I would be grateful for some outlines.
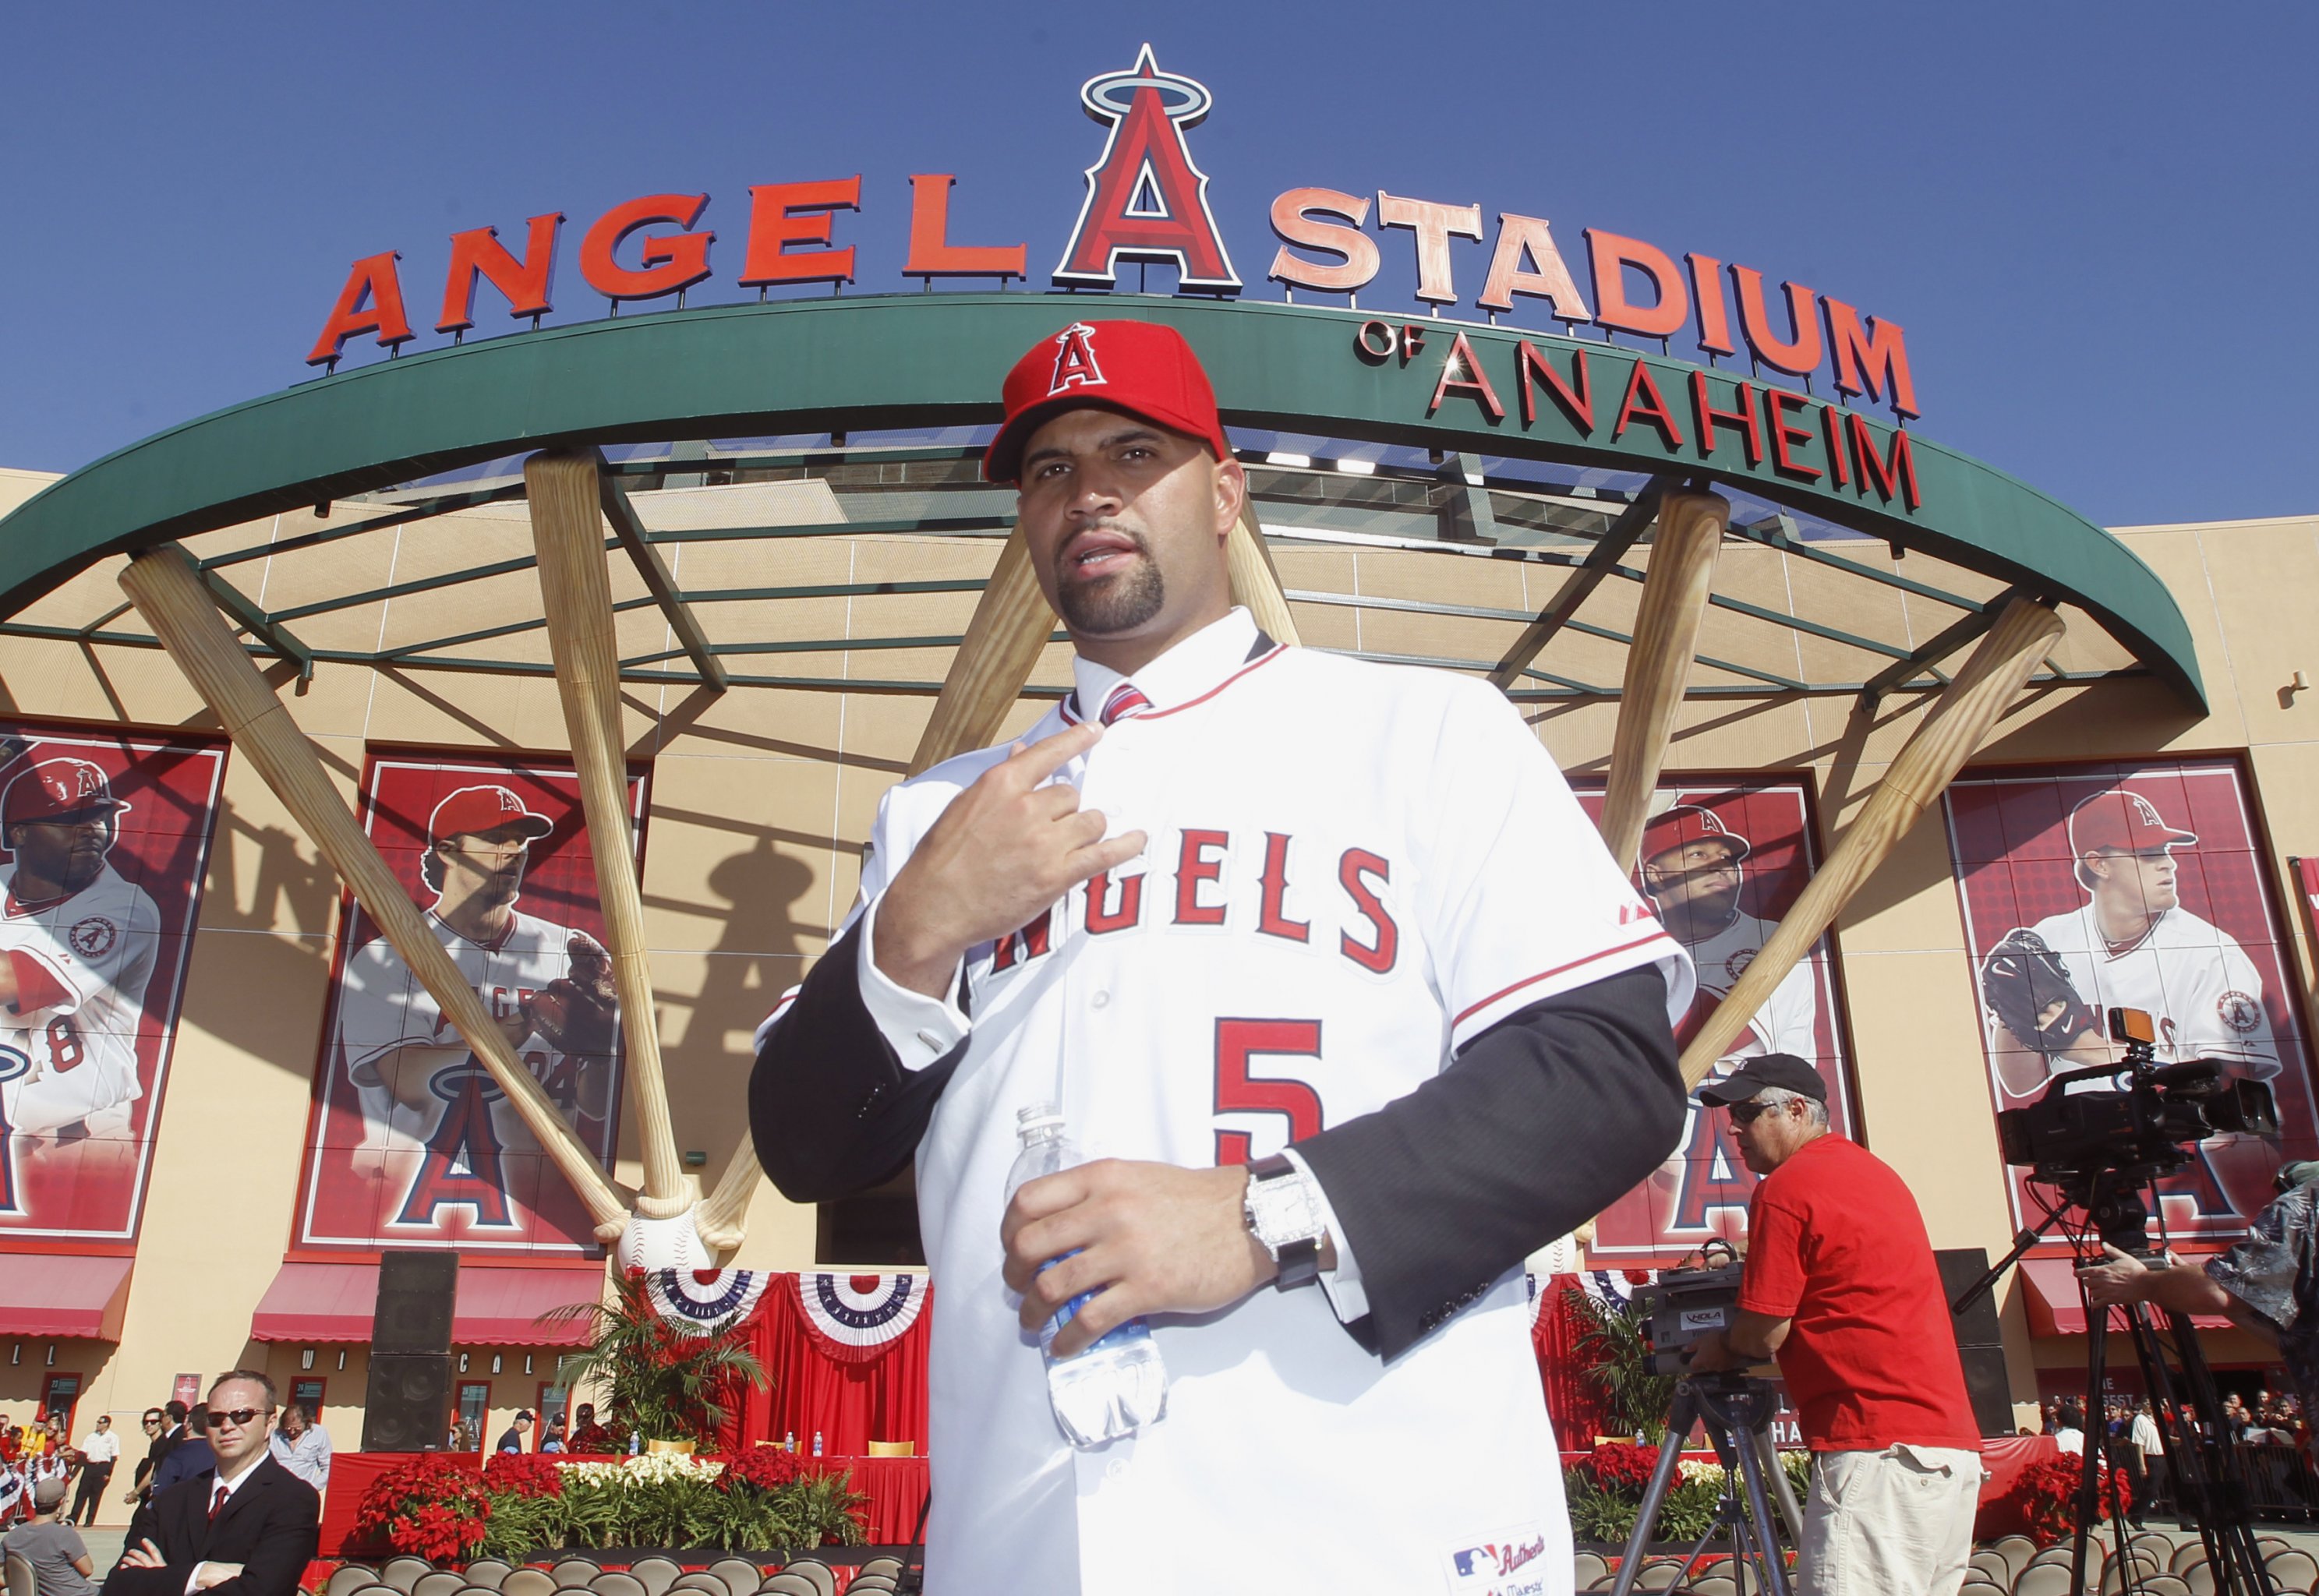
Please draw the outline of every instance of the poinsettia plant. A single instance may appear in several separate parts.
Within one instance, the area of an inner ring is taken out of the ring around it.
[[[2018,1513],[2029,1535],[2042,1545],[2050,1545],[2074,1535],[2077,1528],[2077,1499],[2082,1475],[2082,1463],[2078,1456],[2065,1456],[2025,1466],[2003,1500]],[[2125,1472],[2114,1468],[2100,1489],[2099,1515],[2107,1518],[2112,1510],[2111,1489],[2115,1487],[2117,1511],[2131,1516],[2132,1494]]]
[[[494,1494],[511,1493],[527,1499],[562,1494],[563,1472],[553,1454],[497,1453],[487,1457],[482,1480],[486,1492]]]
[[[1580,1465],[1589,1470],[1596,1483],[1607,1489],[1638,1489],[1648,1483],[1660,1460],[1660,1448],[1656,1446],[1640,1446],[1626,1443],[1607,1442],[1600,1444]]]
[[[439,1454],[421,1454],[381,1474],[366,1490],[357,1508],[356,1532],[363,1540],[383,1540],[397,1553],[422,1557],[439,1564],[472,1559],[484,1540],[492,1498],[473,1468]]]

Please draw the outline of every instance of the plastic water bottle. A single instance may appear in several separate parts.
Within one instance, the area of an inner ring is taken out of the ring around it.
[[[817,1429],[813,1434],[811,1456],[817,1458],[824,1456],[824,1432]]]
[[[1056,1335],[1096,1293],[1079,1294],[1057,1311],[1039,1332],[1051,1406],[1060,1429],[1076,1447],[1091,1447],[1130,1435],[1163,1416],[1167,1375],[1160,1350],[1142,1318],[1134,1318],[1116,1327],[1077,1355],[1058,1359],[1051,1350]],[[1010,1204],[1016,1191],[1027,1182],[1081,1164],[1084,1155],[1065,1135],[1063,1116],[1056,1105],[1040,1102],[1018,1111],[1019,1154],[1007,1177],[1005,1198]]]
[[[796,1436],[794,1430],[790,1429],[785,1433],[783,1447],[784,1451],[793,1456],[797,1450]]]

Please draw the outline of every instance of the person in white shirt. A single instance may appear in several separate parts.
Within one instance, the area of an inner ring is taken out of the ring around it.
[[[2058,1447],[2062,1452],[2073,1455],[2082,1455],[2085,1444],[2082,1411],[2075,1402],[2066,1401],[2060,1404],[2057,1418],[2058,1426],[2054,1438]]]
[[[95,1525],[104,1492],[120,1455],[120,1439],[112,1430],[110,1414],[100,1414],[91,1430],[81,1438],[77,1448],[84,1462],[71,1509],[66,1515],[65,1522]]]
[[[269,1443],[275,1460],[320,1492],[327,1490],[332,1455],[330,1438],[301,1402],[293,1402],[284,1407],[279,1427],[274,1431]]]

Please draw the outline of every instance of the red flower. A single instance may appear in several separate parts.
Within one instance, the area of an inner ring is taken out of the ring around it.
[[[803,1472],[800,1457],[779,1447],[759,1446],[725,1460],[725,1472],[720,1477],[720,1485],[728,1490],[737,1485],[770,1492],[791,1483]]]
[[[2078,1456],[2065,1456],[2025,1467],[2003,1500],[2018,1512],[2030,1535],[2042,1545],[2051,1545],[2074,1534],[2077,1525],[2077,1496],[2082,1476],[2082,1463]],[[2125,1471],[2110,1470],[2120,1510],[2131,1514],[2132,1496]],[[2110,1483],[2104,1483],[2100,1491],[2099,1516],[2110,1515]]]
[[[562,1495],[563,1472],[553,1456],[519,1453],[502,1453],[491,1456],[485,1465],[483,1482],[487,1492],[528,1498]]]
[[[1647,1484],[1658,1465],[1660,1451],[1656,1447],[1609,1442],[1597,1446],[1585,1463],[1597,1485],[1605,1488],[1639,1488]]]
[[[492,1501],[478,1474],[441,1455],[426,1453],[386,1471],[372,1483],[358,1506],[355,1528],[358,1537],[385,1540],[395,1551],[442,1562],[471,1557],[482,1542]]]

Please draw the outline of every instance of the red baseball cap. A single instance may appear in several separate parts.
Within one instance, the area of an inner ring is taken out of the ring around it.
[[[2100,851],[2139,852],[2181,843],[2196,844],[2197,834],[2167,825],[2148,798],[2126,789],[2114,789],[2100,792],[2080,803],[2071,814],[2068,824],[2072,859],[2081,860],[2087,853]]]
[[[1647,861],[1702,840],[1724,843],[1731,851],[1733,863],[1746,860],[1753,850],[1746,839],[1728,831],[1716,815],[1703,807],[1692,805],[1674,805],[1652,818],[1646,825],[1639,857]]]
[[[529,811],[520,798],[503,785],[480,785],[458,789],[441,800],[430,816],[428,829],[430,843],[453,835],[483,834],[511,824],[519,825],[526,836],[536,839],[552,832],[555,823],[546,816]]]
[[[67,757],[42,761],[12,780],[0,801],[0,827],[34,822],[60,820],[77,816],[126,813],[131,806],[113,797],[103,769],[89,761]]]
[[[1150,322],[1118,320],[1074,322],[1032,347],[1013,367],[1004,383],[1005,422],[985,453],[984,477],[993,482],[1018,482],[1024,446],[1041,424],[1069,409],[1092,405],[1116,410],[1201,440],[1221,461],[1231,455],[1208,377],[1186,339],[1172,328]]]

